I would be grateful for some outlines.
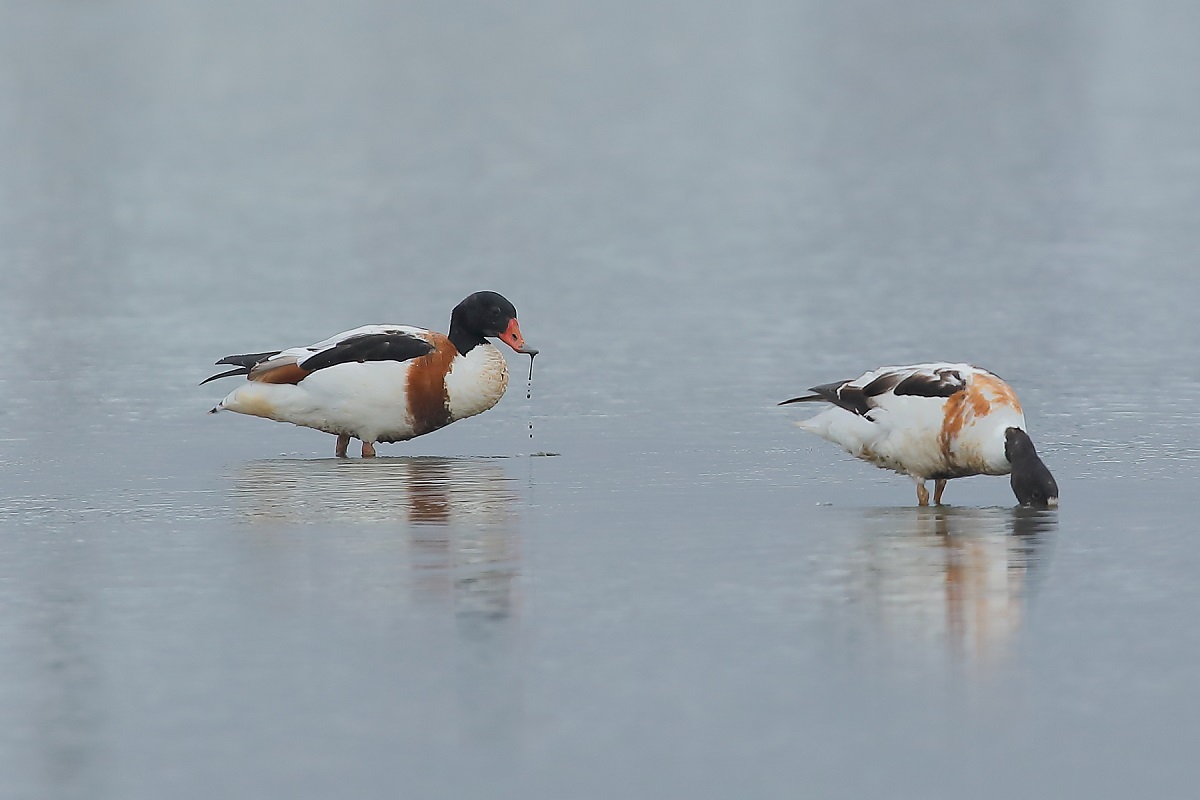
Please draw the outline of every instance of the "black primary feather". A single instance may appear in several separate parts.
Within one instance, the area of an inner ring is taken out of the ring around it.
[[[278,354],[283,351],[270,351],[261,353],[233,355],[227,356],[216,362],[217,365],[236,365],[234,369],[211,376],[203,381],[200,385],[222,378],[243,375],[248,375],[254,366]]]
[[[241,375],[248,375],[250,371],[250,367],[238,367],[231,370],[214,375],[207,378],[198,385],[202,385],[215,380],[227,377]]]
[[[250,368],[268,359],[277,355],[283,351],[268,351],[260,353],[235,355],[227,356],[216,362],[217,366],[227,364]]]
[[[780,405],[802,402],[821,401],[828,402],[859,415],[865,415],[869,409],[866,396],[862,388],[853,386],[851,381],[840,381],[812,387],[808,390],[815,394],[794,398],[780,403]]]
[[[334,366],[339,364],[372,361],[394,361],[401,362],[427,355],[436,348],[423,338],[404,333],[397,332],[363,334],[346,339],[332,347],[300,361],[299,366],[310,372]]]
[[[777,405],[784,405],[805,402],[811,402],[818,401],[827,402],[827,398],[815,395],[809,395],[807,396],[800,396],[779,402]]]

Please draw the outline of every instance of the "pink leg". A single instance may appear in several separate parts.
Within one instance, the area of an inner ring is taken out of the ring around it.
[[[335,452],[335,456],[339,458],[343,458],[347,457],[347,451],[351,437],[348,435],[339,435],[337,438],[337,442]]]
[[[375,458],[376,453],[372,442],[363,441],[362,446],[362,458]]]
[[[947,480],[943,479],[939,479],[935,481],[934,505],[942,505],[942,496],[947,484]]]

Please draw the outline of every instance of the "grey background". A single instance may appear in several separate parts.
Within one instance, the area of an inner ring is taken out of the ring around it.
[[[1199,583],[1194,517],[1197,451],[1200,150],[1200,5],[1162,0],[951,2],[561,2],[5,2],[0,17],[0,796],[17,798],[410,797],[1186,797],[1195,789]],[[499,289],[517,305],[528,342],[542,349],[527,402],[522,357],[511,358],[515,385],[497,409],[364,462],[332,460],[333,437],[254,419],[204,414],[233,382],[196,387],[223,354],[306,343],[369,321],[446,327],[451,306],[479,288]],[[948,510],[916,510],[911,482],[873,469],[790,427],[800,411],[773,406],[807,387],[886,363],[966,359],[996,370],[1019,390],[1034,437],[1063,490],[1058,513],[1017,513],[1004,478],[951,483]]]

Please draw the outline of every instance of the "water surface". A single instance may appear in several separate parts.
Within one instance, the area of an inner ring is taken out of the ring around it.
[[[231,2],[0,3],[0,765],[5,797],[157,798],[378,796],[442,797],[1185,796],[1195,782],[1198,549],[1193,535],[1197,448],[1200,150],[1195,9],[1174,2],[851,2],[442,4]],[[496,409],[363,462],[333,460],[333,436],[208,410],[230,385],[196,386],[223,354],[301,344],[371,321],[445,327],[453,304],[482,287],[502,291],[517,305],[529,344],[541,348],[531,402],[524,398],[525,359],[513,357],[514,388]],[[999,372],[1020,392],[1033,435],[1063,490],[1058,512],[1018,511],[1003,478],[954,481],[943,509],[915,509],[912,482],[873,469],[790,427],[799,412],[773,403],[880,364],[966,359]]]

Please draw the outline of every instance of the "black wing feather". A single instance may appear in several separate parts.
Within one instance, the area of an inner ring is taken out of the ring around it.
[[[852,385],[852,381],[848,380],[829,383],[809,388],[815,394],[794,398],[780,403],[780,405],[802,402],[821,401],[829,402],[853,413],[865,415],[869,409],[867,398],[863,388]]]
[[[352,363],[370,361],[396,361],[401,362],[427,355],[435,349],[434,345],[422,338],[403,333],[372,333],[351,337],[325,350],[303,360],[299,366],[310,372],[345,363]]]

